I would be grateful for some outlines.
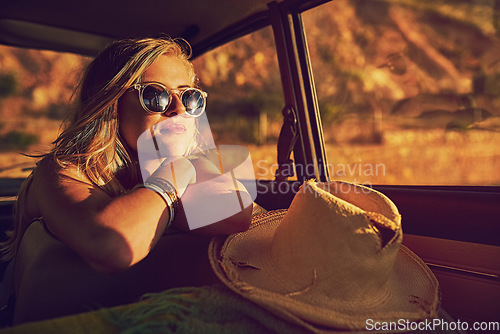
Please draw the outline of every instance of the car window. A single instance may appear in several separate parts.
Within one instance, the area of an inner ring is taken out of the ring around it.
[[[305,26],[323,125],[330,178],[375,184],[448,185],[500,185],[500,70],[499,11],[492,1],[430,1],[412,0],[400,1],[336,0],[303,13],[303,21]]]
[[[281,127],[283,117],[281,112],[284,104],[280,75],[272,30],[268,27],[219,47],[201,56],[194,60],[195,68],[200,80],[200,86],[208,92],[207,107],[207,116],[216,144],[221,145],[242,145],[249,149],[253,164],[256,178],[265,180],[274,179],[274,174],[277,168],[277,141]]]
[[[56,139],[62,122],[68,113],[69,103],[78,82],[79,77],[83,68],[90,58],[67,53],[18,48],[0,45],[0,177],[26,177],[34,166],[36,160],[22,154],[34,154],[47,152],[50,148],[51,142]]]
[[[216,143],[220,145],[242,145],[249,149],[257,179],[273,179],[276,168],[276,145],[282,122],[283,97],[273,35],[271,28],[265,28],[209,52],[195,59],[195,69],[200,79],[199,86],[208,92],[207,109],[207,118]],[[90,58],[72,54],[49,51],[33,50],[0,46],[0,109],[2,116],[0,123],[0,177],[26,177],[34,166],[35,160],[19,153],[43,153],[48,151],[52,142],[57,136],[62,122],[70,107],[69,102],[78,81],[81,71]]]

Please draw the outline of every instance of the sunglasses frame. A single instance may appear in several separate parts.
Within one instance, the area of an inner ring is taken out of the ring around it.
[[[161,114],[166,112],[170,106],[172,102],[173,98],[173,94],[177,95],[182,104],[182,97],[186,91],[196,91],[200,93],[203,98],[203,105],[200,107],[204,110],[198,115],[193,115],[187,112],[187,108],[185,114],[191,117],[195,118],[201,116],[205,112],[206,106],[206,99],[208,95],[206,92],[198,88],[193,87],[189,87],[178,89],[169,89],[164,85],[158,82],[149,82],[145,83],[137,83],[132,86],[131,89],[137,90],[139,94],[139,100],[141,105],[145,111],[151,114]],[[147,108],[143,100],[143,93],[145,88],[151,85],[155,85],[159,86],[163,89],[170,94],[170,98],[169,102],[164,111],[153,111]]]

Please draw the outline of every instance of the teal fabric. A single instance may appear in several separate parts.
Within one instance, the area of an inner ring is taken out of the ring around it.
[[[121,333],[127,334],[146,333],[163,333],[208,334],[212,333],[223,334],[240,333],[244,334],[267,333],[306,333],[306,330],[281,320],[252,302],[243,299],[226,288],[221,286],[213,286],[200,288],[183,288],[168,290],[161,293],[146,296],[148,303],[139,303],[134,307],[123,310],[109,310],[109,322]]]
[[[306,329],[288,322],[278,317],[254,303],[243,298],[221,285],[198,288],[181,288],[169,290],[161,293],[147,295],[145,301],[125,310],[110,310],[109,317],[109,322],[119,333],[130,334],[180,333],[185,334],[234,334],[279,333],[296,334],[311,333]],[[324,332],[333,333],[347,333],[351,334],[365,332],[367,331],[351,331],[328,329]],[[441,309],[439,312],[440,318],[450,322],[455,321]],[[432,330],[432,334],[462,333],[457,331]],[[418,334],[429,333],[425,330],[418,330],[410,333]],[[317,328],[318,332],[322,332],[320,328]]]
[[[144,299],[136,303],[38,322],[33,322],[0,330],[0,334],[52,334],[63,333],[82,334],[86,333],[101,334],[157,334],[168,333],[191,334],[249,334],[272,333],[301,334],[310,332],[305,329],[290,323],[276,316],[257,305],[243,298],[221,285],[216,286],[183,288],[172,289],[161,293],[147,295]],[[340,334],[345,333],[353,334],[364,332],[360,331],[353,332],[330,329],[324,332]],[[447,333],[459,333],[456,331],[433,331],[432,334]],[[454,321],[441,311],[441,316],[448,321]],[[425,331],[417,331],[412,333],[428,333]]]

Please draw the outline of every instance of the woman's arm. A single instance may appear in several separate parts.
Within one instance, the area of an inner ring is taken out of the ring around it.
[[[74,168],[61,169],[57,167],[55,163],[45,159],[37,168],[31,190],[38,207],[36,215],[42,216],[50,230],[63,242],[79,254],[94,269],[101,272],[113,272],[123,270],[142,260],[148,253],[163,232],[169,219],[169,211],[162,197],[150,190],[143,188],[135,189],[115,198],[111,197],[99,188],[95,186]],[[188,160],[183,159],[178,168],[177,182],[186,185],[193,179],[194,169]]]
[[[218,167],[208,159],[201,157],[191,161],[196,170],[196,184],[190,184],[183,195],[181,201],[182,205],[180,209],[179,219],[174,222],[174,227],[185,230],[193,229],[193,224],[195,228],[193,232],[205,234],[218,235],[226,235],[247,230],[250,225],[252,210],[252,200],[244,185],[234,178],[230,177],[231,174],[226,171],[225,177],[221,177],[222,173]],[[235,212],[234,208],[228,206],[234,205],[236,197],[240,204],[236,207],[239,211],[229,216],[215,222],[211,222],[209,217],[212,211],[226,212]],[[201,219],[205,218],[202,213],[207,212],[206,221],[192,222],[187,223],[185,210],[190,210],[188,209],[200,211]],[[204,226],[197,228],[195,227],[200,224]]]

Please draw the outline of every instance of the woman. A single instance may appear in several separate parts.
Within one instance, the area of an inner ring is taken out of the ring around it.
[[[176,41],[166,38],[156,38],[123,40],[113,43],[90,63],[82,81],[74,115],[66,129],[56,140],[53,150],[44,156],[21,189],[16,207],[16,220],[13,232],[3,249],[4,259],[15,258],[14,282],[16,299],[14,323],[44,319],[133,301],[144,293],[163,290],[174,286],[207,284],[214,281],[206,259],[207,234],[228,234],[247,229],[250,222],[251,206],[233,216],[197,230],[200,234],[175,232],[176,228],[185,230],[186,223],[179,201],[203,201],[199,194],[190,193],[189,184],[218,174],[219,170],[205,158],[188,160],[185,156],[196,150],[196,116],[204,111],[206,94],[195,88],[195,74],[187,52]],[[142,171],[148,178],[142,181],[137,141],[141,135],[148,132],[161,139],[162,145],[171,149],[155,163],[141,161]],[[218,189],[208,189],[206,196],[217,194]],[[220,186],[234,189],[233,183]],[[193,107],[193,100],[202,102]],[[172,221],[172,229],[166,229]]]

